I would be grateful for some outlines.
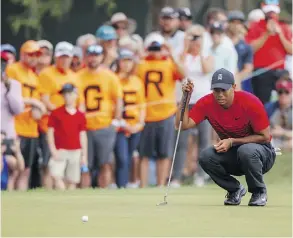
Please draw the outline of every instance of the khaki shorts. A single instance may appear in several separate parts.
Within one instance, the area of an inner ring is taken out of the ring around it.
[[[60,149],[57,154],[58,156],[58,160],[56,160],[50,159],[49,163],[49,167],[50,173],[52,177],[65,179],[67,181],[73,183],[79,183],[80,181],[81,166],[80,165],[81,155],[81,151],[80,149],[76,150],[68,150]]]

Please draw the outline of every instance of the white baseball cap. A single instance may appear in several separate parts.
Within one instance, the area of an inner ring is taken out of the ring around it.
[[[257,22],[262,19],[265,19],[265,15],[263,11],[260,9],[255,9],[251,11],[248,15],[248,21],[251,22]]]
[[[264,13],[273,12],[277,14],[280,14],[280,7],[278,5],[270,4],[268,5],[264,5],[262,6],[262,10]]]
[[[64,41],[57,43],[57,44],[55,48],[55,57],[58,57],[66,55],[66,56],[73,57],[73,51],[74,47],[71,43]]]
[[[147,48],[154,42],[156,42],[160,44],[161,45],[165,44],[165,38],[160,34],[156,32],[152,32],[154,33],[150,33],[146,38],[144,42],[145,49],[146,48]]]
[[[40,48],[46,48],[50,51],[53,51],[53,46],[49,41],[45,40],[40,40],[37,42]]]

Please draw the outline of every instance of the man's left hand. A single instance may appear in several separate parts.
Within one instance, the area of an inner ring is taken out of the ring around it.
[[[81,158],[81,166],[88,166],[88,160],[86,156],[84,155],[82,155]]]
[[[220,141],[215,145],[214,146],[215,150],[219,153],[224,153],[228,151],[231,147],[232,144],[231,141],[232,143],[231,139],[224,139]]]

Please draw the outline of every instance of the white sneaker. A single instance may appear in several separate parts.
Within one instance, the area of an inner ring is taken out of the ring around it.
[[[180,183],[176,181],[172,181],[170,184],[170,187],[175,188],[180,188],[181,186],[181,184]]]
[[[205,186],[205,179],[202,177],[196,177],[195,181],[194,179],[194,183],[197,187],[201,187]]]
[[[135,189],[139,188],[139,183],[128,183],[126,187],[126,188]]]
[[[116,184],[114,183],[111,184],[107,187],[110,189],[117,189],[118,188]]]

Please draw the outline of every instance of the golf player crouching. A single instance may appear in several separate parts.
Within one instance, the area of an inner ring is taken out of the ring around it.
[[[267,201],[267,193],[263,175],[271,169],[275,161],[276,154],[274,149],[270,142],[271,137],[268,117],[260,100],[252,94],[241,91],[235,91],[236,87],[233,74],[223,68],[216,71],[212,77],[211,87],[212,93],[201,98],[194,106],[188,114],[188,103],[193,90],[194,85],[188,80],[182,87],[183,92],[188,94],[182,125],[183,130],[191,128],[197,125],[207,119],[219,136],[220,141],[215,145],[200,152],[199,162],[203,169],[212,179],[216,184],[228,192],[226,196],[225,205],[239,205],[243,196],[246,194],[246,189],[231,175],[238,176],[245,175],[246,181],[248,186],[248,190],[252,195],[248,205],[251,206],[265,206]],[[176,114],[176,127],[178,127],[180,119],[180,110]],[[180,105],[183,106],[183,99]]]

